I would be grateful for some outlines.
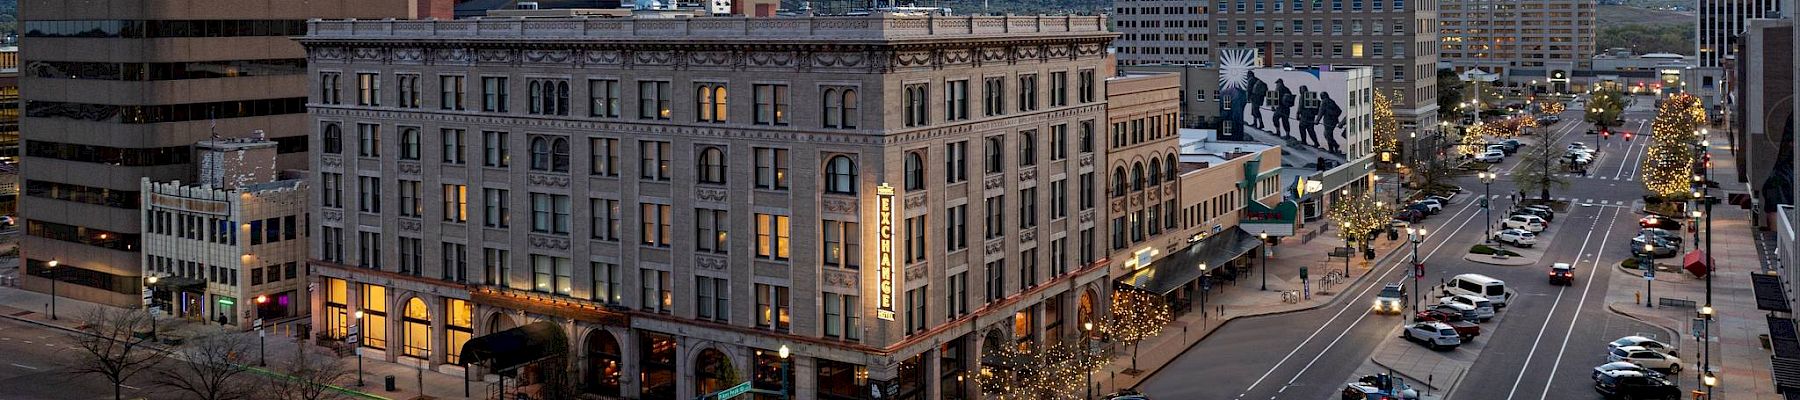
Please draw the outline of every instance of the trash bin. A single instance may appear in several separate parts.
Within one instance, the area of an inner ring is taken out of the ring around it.
[[[1372,249],[1364,249],[1364,255],[1366,260],[1374,260],[1376,255],[1375,251],[1371,248]]]
[[[397,390],[396,385],[396,379],[394,375],[386,375],[384,379],[385,383],[385,390],[389,392],[393,392]]]

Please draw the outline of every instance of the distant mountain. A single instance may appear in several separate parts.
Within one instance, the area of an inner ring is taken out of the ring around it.
[[[811,0],[810,3],[817,9],[839,9],[862,8],[872,5],[885,6],[890,4],[898,6],[946,7],[961,15],[976,14],[1004,14],[1009,13],[1022,15],[1041,14],[1094,14],[1103,12],[1111,7],[1112,0],[896,0],[892,1],[886,0]],[[798,3],[806,0],[783,0],[783,4]]]

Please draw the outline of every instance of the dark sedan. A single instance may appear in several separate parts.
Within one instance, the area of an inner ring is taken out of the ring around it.
[[[1682,224],[1679,218],[1657,215],[1650,215],[1640,219],[1639,223],[1641,228],[1656,228],[1673,231],[1682,229]]]

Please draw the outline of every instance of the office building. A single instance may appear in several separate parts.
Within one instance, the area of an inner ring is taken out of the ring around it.
[[[1523,1],[1451,0],[1439,3],[1440,43],[1440,61],[1448,63],[1458,71],[1475,68],[1500,75],[1503,80],[1520,85],[1531,85],[1547,92],[1571,92],[1570,81],[1575,71],[1592,68],[1590,62],[1596,51],[1596,3],[1592,0],[1531,0]]]
[[[425,6],[450,0],[314,1],[252,0],[200,0],[128,2],[29,0],[20,3],[22,36],[19,54],[25,72],[19,81],[25,110],[21,123],[24,150],[20,173],[24,190],[19,206],[26,233],[20,241],[23,267],[21,285],[28,290],[49,292],[51,278],[64,282],[58,294],[103,304],[134,306],[141,303],[142,268],[141,179],[162,182],[191,179],[192,143],[215,136],[237,137],[258,129],[271,133],[281,168],[305,168],[309,122],[305,113],[308,89],[304,49],[289,37],[304,35],[308,18],[412,18]]]
[[[1700,0],[1696,6],[1696,52],[1699,67],[1726,67],[1726,60],[1735,59],[1749,20],[1768,18],[1781,18],[1784,13],[1783,6],[1790,6],[1786,0]]]

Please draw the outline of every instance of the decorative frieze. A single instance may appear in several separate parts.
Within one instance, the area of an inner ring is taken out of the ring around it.
[[[929,274],[929,263],[918,263],[920,264],[911,265],[906,267],[904,273],[904,281],[909,283],[926,279]]]
[[[396,223],[402,232],[420,232],[422,228],[422,222],[416,218],[399,218]]]
[[[831,268],[823,268],[821,276],[821,285],[827,288],[833,288],[854,291],[858,291],[860,287],[860,277],[857,271]]]
[[[999,189],[1004,187],[1005,179],[1003,174],[988,175],[984,180],[984,190]]]
[[[328,208],[322,210],[324,220],[329,221],[342,221],[344,217],[343,211],[338,209],[332,209]]]
[[[729,267],[729,262],[727,258],[718,256],[703,254],[696,254],[694,257],[694,264],[695,268],[700,270],[723,271],[727,271]]]
[[[1035,228],[1030,228],[1020,231],[1018,235],[1020,243],[1028,243],[1035,242],[1038,230]]]
[[[995,239],[987,241],[984,245],[984,254],[989,255],[998,254],[1004,251],[1004,239]]]
[[[565,189],[569,186],[570,178],[565,175],[531,173],[528,175],[527,182],[529,186],[537,187],[556,188]]]
[[[571,51],[564,49],[554,49],[546,50],[534,49],[524,50],[524,61],[532,63],[549,64],[567,64],[572,60]]]
[[[540,250],[566,251],[569,250],[571,244],[570,239],[563,237],[548,236],[532,234],[528,236],[528,243],[530,248]]]
[[[928,196],[924,193],[914,193],[909,195],[904,199],[903,207],[908,210],[926,207],[928,199]]]
[[[1024,167],[1019,170],[1018,175],[1020,181],[1032,181],[1036,180],[1037,176],[1037,172],[1035,167]]]
[[[1077,221],[1080,224],[1089,224],[1093,223],[1095,218],[1095,214],[1094,210],[1090,209],[1088,210],[1084,210],[1079,213]]]
[[[401,174],[419,175],[422,171],[422,167],[420,163],[415,161],[402,161],[397,163],[396,168]]]
[[[728,203],[730,190],[724,188],[706,187],[696,187],[695,192],[695,199],[703,202],[724,203]]]
[[[856,215],[858,208],[857,201],[853,198],[849,198],[834,196],[827,196],[821,199],[821,207],[825,212],[848,215]]]

